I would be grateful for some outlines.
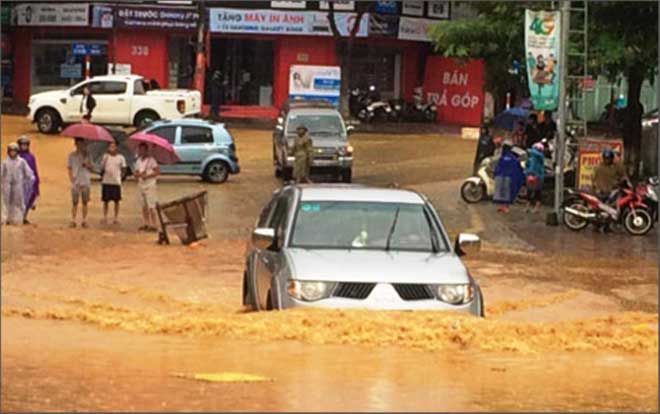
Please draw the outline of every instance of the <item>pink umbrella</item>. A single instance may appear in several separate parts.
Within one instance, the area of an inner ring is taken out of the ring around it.
[[[101,126],[89,123],[77,123],[69,126],[62,131],[61,135],[74,138],[79,138],[92,141],[115,142],[115,140],[107,129]]]
[[[180,161],[180,160],[173,147],[168,141],[156,135],[142,132],[138,132],[130,136],[125,142],[129,149],[136,151],[141,143],[146,143],[149,147],[150,155],[154,157],[158,163],[165,164],[174,164]]]

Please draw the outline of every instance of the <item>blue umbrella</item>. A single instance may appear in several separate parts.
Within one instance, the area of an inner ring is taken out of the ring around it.
[[[529,111],[520,107],[514,107],[500,113],[494,118],[493,125],[496,128],[511,130],[513,129],[515,124],[519,121],[525,121],[529,115]]]

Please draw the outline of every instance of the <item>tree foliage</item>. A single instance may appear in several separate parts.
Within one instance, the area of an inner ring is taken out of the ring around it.
[[[639,157],[641,141],[641,123],[642,109],[639,101],[643,79],[652,79],[658,68],[658,2],[607,1],[601,2],[590,1],[588,5],[588,38],[589,46],[588,55],[589,73],[594,76],[603,75],[613,79],[622,74],[628,78],[628,105],[623,133],[627,156],[634,165]],[[469,4],[478,13],[475,18],[438,23],[432,28],[430,35],[437,49],[447,56],[461,59],[480,58],[486,62],[486,87],[497,95],[516,86],[527,88],[526,83],[512,77],[509,73],[512,61],[524,61],[524,9],[550,9],[550,2],[524,2],[495,3],[481,2]]]

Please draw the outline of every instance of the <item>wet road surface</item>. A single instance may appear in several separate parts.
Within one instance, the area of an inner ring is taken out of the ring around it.
[[[272,175],[269,131],[235,130],[242,173],[220,186],[207,185],[192,177],[162,179],[159,198],[167,200],[202,189],[209,190],[211,238],[194,247],[154,245],[154,236],[135,233],[139,224],[134,182],[126,182],[121,227],[100,226],[99,183],[93,187],[90,230],[68,230],[69,193],[64,162],[72,140],[38,135],[22,118],[2,117],[2,146],[23,132],[30,132],[42,175],[42,198],[33,217],[36,226],[2,228],[2,410],[11,410],[423,410],[650,410],[657,407],[657,233],[642,238],[586,232],[577,234],[544,225],[544,216],[525,214],[519,207],[509,216],[498,216],[490,204],[466,206],[458,195],[459,182],[470,172],[474,143],[447,136],[358,134],[351,140],[356,149],[355,182],[378,185],[398,184],[427,193],[452,235],[464,230],[476,231],[485,239],[483,252],[465,260],[471,272],[482,286],[486,300],[486,320],[431,312],[297,311],[251,314],[242,311],[240,298],[244,245],[257,214],[279,183]],[[250,383],[211,383],[182,378],[193,374],[227,372],[260,375],[269,381]]]

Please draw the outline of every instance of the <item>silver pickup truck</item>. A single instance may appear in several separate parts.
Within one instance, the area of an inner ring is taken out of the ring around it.
[[[283,110],[273,133],[273,157],[275,176],[287,180],[291,179],[293,164],[295,159],[292,153],[296,130],[299,126],[305,126],[313,143],[314,151],[312,166],[312,173],[322,173],[333,174],[340,182],[350,183],[352,179],[353,149],[348,140],[348,136],[353,130],[352,126],[346,126],[340,113],[332,106],[328,104],[307,102],[288,103]]]

